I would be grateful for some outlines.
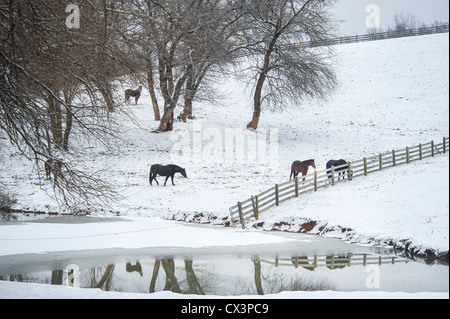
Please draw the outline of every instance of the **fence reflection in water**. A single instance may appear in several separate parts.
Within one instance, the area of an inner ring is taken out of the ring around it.
[[[150,293],[161,291],[171,291],[177,293],[203,295],[231,295],[277,293],[283,291],[312,290],[324,290],[337,289],[334,285],[312,277],[308,275],[320,268],[333,272],[339,269],[360,266],[395,264],[408,262],[406,259],[394,256],[349,253],[345,254],[313,255],[309,256],[276,256],[269,258],[256,256],[245,258],[233,256],[208,260],[201,256],[195,264],[193,258],[179,259],[173,257],[160,259],[143,259],[133,262],[110,264],[104,266],[78,269],[76,273],[62,270],[53,270],[27,274],[1,275],[0,279],[14,281],[42,283],[57,285],[64,285],[70,282],[76,282],[81,288],[99,288],[106,291],[122,291],[127,292]],[[77,267],[72,260],[69,268]],[[299,270],[305,268],[308,272],[303,272]],[[330,273],[330,279],[335,275]]]

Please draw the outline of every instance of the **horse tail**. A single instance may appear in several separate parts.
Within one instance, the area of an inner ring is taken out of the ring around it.
[[[293,173],[294,175],[294,179],[295,177],[295,167],[294,163],[292,163],[291,168],[290,181],[292,178]]]

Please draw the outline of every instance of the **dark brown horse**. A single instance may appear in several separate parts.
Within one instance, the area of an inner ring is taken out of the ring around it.
[[[155,179],[157,175],[164,176],[166,177],[164,185],[165,187],[168,180],[170,176],[172,181],[173,186],[175,186],[174,181],[174,177],[175,173],[180,173],[183,177],[187,178],[187,175],[185,169],[180,167],[176,165],[169,165],[165,166],[157,164],[151,166],[149,177],[149,181],[150,185],[152,185],[152,181],[155,180],[159,186],[159,182]]]
[[[300,161],[295,161],[292,163],[291,170],[290,181],[292,178],[292,176],[293,174],[295,179],[300,172],[301,172],[303,176],[307,175],[308,170],[309,166],[311,166],[315,169],[316,168],[314,159],[310,159],[312,160]],[[303,177],[303,182],[305,180]]]
[[[335,167],[334,171],[339,174],[338,175],[338,179],[339,181],[342,173],[342,178],[345,179],[345,175],[347,172],[347,178],[352,176],[352,172],[348,170],[350,169],[347,161],[342,159],[338,160],[332,160],[328,161],[326,165],[328,178],[331,179],[332,177],[332,167]]]

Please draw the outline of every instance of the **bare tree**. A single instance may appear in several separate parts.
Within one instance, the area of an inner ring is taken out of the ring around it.
[[[120,66],[114,69],[107,66],[113,59],[117,65],[119,53],[114,53],[116,57],[112,57],[112,49],[117,44],[113,41],[107,41],[104,34],[97,37],[92,32],[101,25],[106,29],[105,20],[96,20],[101,10],[101,2],[89,2],[86,6],[84,24],[90,27],[77,30],[69,30],[65,24],[65,8],[69,1],[46,0],[37,2],[27,1],[11,1],[0,3],[0,41],[2,48],[0,53],[0,130],[4,131],[11,142],[30,160],[34,160],[37,168],[43,168],[43,163],[48,159],[56,159],[64,151],[69,159],[72,155],[68,152],[70,148],[69,136],[74,130],[87,140],[94,139],[106,145],[114,132],[101,104],[103,100],[96,94],[105,95],[100,87],[110,83],[115,74],[110,69],[121,70]],[[63,205],[71,209],[91,208],[99,203],[107,203],[116,197],[111,186],[104,182],[100,176],[77,169],[71,161],[67,160],[63,164],[61,175],[54,179],[53,188],[58,201]],[[103,48],[98,48],[102,37],[105,44]]]
[[[394,25],[393,27],[394,31],[404,32],[407,30],[414,29],[420,27],[422,24],[415,16],[410,13],[396,13],[394,17]]]
[[[190,67],[185,89],[184,98],[184,109],[180,116],[184,122],[188,117],[193,118],[192,111],[193,101],[201,86],[208,88],[207,82],[205,86],[205,79],[211,80],[212,77],[218,75],[223,77],[227,72],[225,68],[236,60],[236,53],[238,44],[234,42],[234,37],[238,32],[243,15],[240,10],[236,7],[236,3],[232,1],[227,2],[221,1],[210,1],[207,6],[202,7],[201,13],[196,21],[197,27],[188,39],[187,44],[190,50],[187,63]]]
[[[330,0],[276,0],[246,1],[242,0],[242,5],[247,15],[248,26],[243,33],[242,38],[246,39],[248,45],[244,46],[253,62],[254,78],[256,82],[254,89],[254,110],[252,120],[246,127],[257,130],[263,103],[274,109],[278,107],[285,107],[289,101],[300,101],[302,97],[323,97],[335,86],[335,76],[332,67],[329,63],[330,49],[318,48],[312,48],[300,45],[303,42],[313,40],[323,40],[330,37],[332,28],[331,19],[327,9],[334,2]]]
[[[133,25],[140,26],[140,30],[136,29],[141,36],[137,37],[140,48],[144,51],[148,86],[151,97],[156,120],[160,119],[158,104],[155,93],[156,83],[158,81],[160,94],[164,101],[163,114],[157,131],[169,131],[173,129],[174,111],[180,98],[184,94],[185,107],[181,117],[185,120],[192,111],[192,102],[201,85],[209,73],[216,67],[230,61],[229,46],[227,42],[230,37],[230,31],[236,22],[235,13],[229,3],[231,1],[215,0],[198,1],[170,0],[151,0],[139,1],[135,0],[125,4],[121,14],[134,18]]]

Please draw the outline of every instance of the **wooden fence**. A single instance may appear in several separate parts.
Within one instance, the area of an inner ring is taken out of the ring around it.
[[[390,31],[377,33],[373,33],[362,35],[340,37],[328,39],[317,41],[313,41],[302,43],[301,46],[307,46],[312,47],[343,44],[363,42],[381,40],[395,38],[407,37],[441,33],[445,33],[449,32],[449,24],[445,24],[443,25],[430,27],[426,27],[414,29],[409,29],[394,31]]]
[[[304,256],[285,258],[276,257],[274,261],[263,259],[259,261],[277,267],[293,267],[297,268],[300,267],[313,270],[319,267],[327,267],[331,269],[339,269],[341,268],[359,265],[361,266],[390,264],[401,263],[408,263],[407,259],[394,256],[387,256],[364,254],[360,253],[360,254],[349,253],[349,254],[332,255],[316,256],[318,255],[310,256]]]
[[[429,157],[448,152],[449,148],[449,138],[444,137],[442,142],[437,144],[433,141],[415,146],[386,152],[370,157],[364,157],[363,159],[351,162],[346,165],[335,167],[328,170],[316,171],[303,177],[298,177],[282,184],[277,184],[273,187],[261,193],[237,204],[229,209],[232,226],[236,227],[239,223],[244,230],[245,228],[245,222],[253,218],[259,220],[260,214],[289,200],[300,196],[307,193],[312,192],[331,184],[333,186],[337,183],[342,182],[346,178],[350,181],[358,177],[367,175],[387,168],[409,163]],[[345,167],[344,171],[338,170]],[[344,175],[339,175],[340,171]]]

